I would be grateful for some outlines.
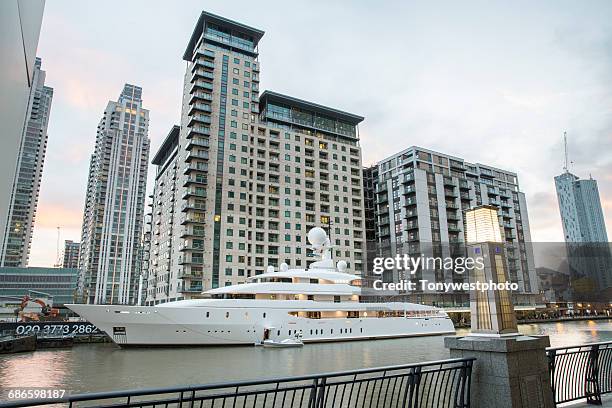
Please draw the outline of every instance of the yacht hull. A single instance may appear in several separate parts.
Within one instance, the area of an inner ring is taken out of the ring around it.
[[[451,334],[456,333],[452,321],[444,314],[431,317],[389,317],[323,318],[313,319],[291,315],[288,308],[228,307],[203,306],[197,307],[163,307],[107,305],[75,305],[66,305],[76,313],[109,335],[114,342],[121,346],[208,346],[231,345],[260,345],[267,339],[280,341],[301,332],[303,343],[361,340]]]

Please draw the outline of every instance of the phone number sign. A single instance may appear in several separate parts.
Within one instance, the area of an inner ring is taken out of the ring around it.
[[[95,326],[88,322],[41,322],[13,323],[0,323],[0,331],[4,330],[13,331],[17,335],[22,336],[33,335],[38,334],[36,335],[79,336],[88,336],[94,334],[104,334]]]

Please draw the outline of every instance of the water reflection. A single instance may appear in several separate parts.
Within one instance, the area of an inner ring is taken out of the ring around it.
[[[49,351],[0,356],[0,387],[53,387],[64,388],[73,393],[216,382],[246,379],[295,375],[443,359],[449,355],[443,344],[443,336],[429,337],[336,343],[309,344],[300,349],[265,349],[261,347],[132,349],[123,350],[111,344],[78,345],[69,350]],[[519,330],[525,334],[549,334],[552,346],[570,345],[612,340],[612,320],[606,321],[586,321],[520,325]],[[468,330],[458,330],[458,334],[467,334]]]

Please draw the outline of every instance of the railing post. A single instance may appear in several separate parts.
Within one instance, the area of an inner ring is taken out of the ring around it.
[[[421,367],[417,366],[410,369],[409,378],[406,390],[404,399],[405,403],[404,408],[410,408],[419,406],[418,402],[419,394],[419,387],[421,379]]]
[[[588,404],[597,405],[602,405],[601,394],[601,390],[599,382],[599,366],[598,362],[599,352],[599,345],[596,344],[591,346],[591,350],[590,350],[587,363],[585,391]]]
[[[317,397],[318,393],[318,378],[314,378],[313,381],[311,394],[310,395],[308,407],[311,408],[316,408],[318,399]]]
[[[470,390],[471,384],[471,375],[473,360],[463,361],[460,373],[459,383],[455,392],[455,408],[470,408],[471,401],[471,394]]]
[[[323,377],[319,382],[319,384],[317,392],[317,408],[320,408],[325,406],[326,381],[327,377]]]
[[[548,366],[550,379],[550,383],[553,396],[553,400],[556,407],[556,385],[555,381],[556,359],[556,350],[547,350],[546,353],[548,360]]]

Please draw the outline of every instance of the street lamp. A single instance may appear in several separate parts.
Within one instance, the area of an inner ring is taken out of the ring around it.
[[[475,267],[471,270],[470,282],[501,284],[509,282],[508,274],[505,266],[506,262],[498,216],[498,207],[483,205],[465,211],[468,256],[474,260]],[[497,287],[486,290],[471,290],[470,295],[471,319],[471,335],[497,336],[518,335],[516,318],[509,290]]]

